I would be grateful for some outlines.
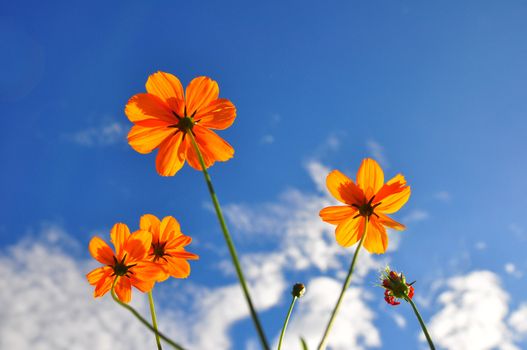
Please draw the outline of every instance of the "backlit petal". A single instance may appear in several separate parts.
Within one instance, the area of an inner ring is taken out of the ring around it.
[[[109,271],[100,279],[95,288],[94,293],[94,297],[100,297],[107,293],[110,289],[115,277],[111,276],[112,271]]]
[[[356,204],[358,205],[363,204],[365,198],[363,193],[361,189],[348,177],[338,170],[334,170],[329,173],[326,179],[326,184],[328,189],[333,196],[339,201],[343,203],[351,205]]]
[[[385,253],[388,246],[388,239],[385,228],[378,222],[376,218],[371,217],[369,223],[367,235],[364,241],[364,245],[365,249],[371,253],[378,254]]]
[[[178,236],[175,236],[170,240],[167,242],[166,249],[176,249],[184,247],[192,242],[192,238],[190,237],[182,234]]]
[[[186,155],[186,159],[189,165],[196,170],[201,171],[202,169],[198,156],[192,144],[190,137],[187,137],[184,142],[185,153]],[[215,161],[200,147],[200,149],[206,168],[210,167]]]
[[[232,102],[226,99],[218,99],[211,102],[207,107],[201,108],[194,118],[199,124],[199,125],[207,128],[218,129],[222,130],[231,126],[235,119],[236,115],[236,109]]]
[[[378,221],[383,225],[399,231],[403,230],[406,228],[405,225],[404,225],[400,223],[381,213],[377,214],[379,215]]]
[[[152,127],[167,126],[177,124],[178,120],[174,115],[170,107],[162,100],[158,97],[150,94],[141,93],[133,96],[128,102],[125,108],[125,113],[130,121],[135,124],[147,127]]]
[[[121,260],[124,254],[124,246],[130,235],[130,231],[126,224],[120,223],[116,223],[113,227],[110,233],[111,238],[111,242],[112,242],[115,248],[117,259]]]
[[[384,183],[384,174],[382,169],[376,161],[372,159],[366,158],[362,162],[357,173],[357,184],[363,191],[368,199],[368,200],[380,190]]]
[[[184,164],[185,159],[183,151],[184,150],[181,146],[183,135],[182,131],[170,137],[163,141],[159,147],[158,153],[156,159],[156,169],[159,175],[164,176],[173,176],[176,172],[180,170]]]
[[[127,253],[127,262],[142,260],[146,258],[146,256],[150,249],[152,240],[152,233],[148,231],[138,230],[131,235],[126,243],[125,249]]]
[[[157,127],[146,127],[139,125],[134,125],[128,134],[128,141],[131,147],[135,150],[140,153],[145,154],[149,153],[156,148],[167,138],[176,133],[178,129],[173,128],[169,128],[165,126]]]
[[[151,291],[155,284],[155,281],[153,280],[144,281],[139,279],[134,276],[129,277],[132,286],[133,286],[139,290],[144,293]]]
[[[214,162],[217,161],[226,161],[232,158],[234,154],[234,150],[231,145],[227,143],[224,139],[219,136],[214,132],[206,128],[196,125],[193,129],[196,141],[204,155]]]
[[[98,237],[93,237],[89,244],[89,251],[93,258],[99,262],[105,265],[109,265],[113,264],[114,260],[113,261],[114,253],[105,241]]]
[[[199,258],[200,257],[196,254],[188,252],[181,248],[178,250],[167,250],[167,254],[168,252],[172,257],[190,260],[198,260]]]
[[[171,74],[159,71],[149,76],[146,85],[147,92],[157,96],[163,100],[181,117],[183,117],[184,109],[184,94],[182,84],[178,78]]]
[[[121,301],[125,303],[129,303],[131,299],[131,285],[130,280],[126,277],[120,277],[117,282],[115,286],[115,291],[118,297]]]
[[[111,274],[113,270],[108,266],[104,266],[102,267],[96,268],[86,275],[88,282],[92,285],[97,285],[102,278],[105,278]]]
[[[152,241],[155,242],[159,241],[159,237],[160,221],[157,217],[151,214],[144,214],[140,219],[140,229],[143,230],[148,231],[152,233]]]
[[[408,200],[411,194],[411,190],[409,186],[406,186],[399,191],[393,194],[388,195],[384,198],[382,200],[380,205],[374,210],[379,213],[383,213],[390,214],[395,212],[399,210]]]
[[[166,266],[169,273],[172,277],[179,278],[185,278],[189,276],[190,272],[190,266],[188,262],[184,259],[181,259],[173,257],[167,257],[168,262]]]
[[[353,245],[359,240],[363,233],[360,230],[361,225],[361,221],[363,221],[363,217],[354,218],[350,217],[337,225],[335,233],[337,242],[340,245],[344,247],[348,247]]]
[[[349,206],[330,206],[321,210],[319,214],[323,221],[332,224],[339,224],[340,222],[356,215],[357,209],[353,207]]]
[[[139,261],[131,270],[134,276],[139,279],[143,281],[159,280],[164,273],[162,266],[158,264],[152,262],[146,261]]]
[[[187,116],[191,116],[197,111],[202,108],[207,107],[210,103],[218,98],[219,94],[219,88],[217,83],[213,80],[207,77],[204,76],[193,79],[189,84],[186,89],[186,102]]]
[[[160,242],[166,242],[171,240],[175,238],[176,236],[181,234],[180,224],[179,223],[175,218],[171,216],[166,216],[168,217],[164,217],[160,225]]]

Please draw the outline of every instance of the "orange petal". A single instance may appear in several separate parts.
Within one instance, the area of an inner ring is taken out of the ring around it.
[[[131,147],[138,152],[144,154],[150,153],[154,149],[158,147],[165,139],[176,133],[179,130],[174,128],[169,128],[165,126],[150,128],[152,127],[146,127],[139,125],[134,125],[128,134],[128,141]]]
[[[351,217],[338,224],[335,231],[337,243],[344,247],[348,247],[353,245],[359,240],[362,235],[362,231],[360,231],[361,223],[363,221],[363,217],[355,218]]]
[[[183,136],[183,132],[178,132],[178,133],[168,138],[160,145],[156,159],[156,169],[159,175],[164,176],[173,176],[176,172],[180,170],[184,164],[185,159],[184,157],[183,148],[181,147]]]
[[[189,165],[196,170],[203,171],[197,154],[191,141],[190,137],[187,137],[184,141],[184,145],[186,157]],[[198,145],[200,149],[206,168],[210,167],[215,161],[206,153],[202,147]]]
[[[171,216],[166,216],[168,217],[164,217],[160,225],[160,242],[166,242],[170,241],[176,237],[174,236],[181,235],[181,232],[180,225],[177,220],[173,217]]]
[[[190,265],[185,259],[181,259],[173,257],[167,257],[167,263],[166,267],[168,271],[168,272],[172,277],[179,278],[185,278],[189,276],[190,272]]]
[[[231,126],[235,119],[236,115],[236,109],[232,102],[226,99],[218,99],[211,102],[207,107],[201,108],[194,118],[201,126],[208,128],[223,130]]]
[[[110,233],[111,240],[115,248],[117,259],[121,260],[124,254],[124,247],[130,235],[130,231],[126,224],[120,223],[116,223],[113,227]]]
[[[362,205],[365,199],[362,190],[348,177],[338,170],[334,170],[329,173],[326,179],[326,185],[331,194],[339,201],[343,203],[351,205],[354,204]]]
[[[95,288],[94,295],[94,297],[100,297],[107,293],[111,288],[114,279],[115,278],[110,276],[112,272],[113,271],[109,271],[104,277],[100,279]]]
[[[169,249],[165,251],[171,256],[177,258],[191,260],[199,260],[199,256],[196,254],[182,250],[184,249],[174,250]]]
[[[159,71],[149,76],[146,85],[147,92],[157,96],[166,102],[179,116],[184,117],[184,94],[182,84],[178,78],[171,74]]]
[[[147,261],[138,261],[134,267],[130,270],[133,272],[133,276],[143,281],[155,281],[160,279],[164,273],[163,268],[160,264],[155,263]]]
[[[106,278],[108,276],[112,273],[112,268],[108,266],[103,266],[105,267],[100,267],[93,270],[89,273],[86,276],[88,280],[88,282],[92,285],[97,285],[102,278]]]
[[[378,222],[376,218],[371,217],[370,220],[367,235],[364,241],[364,245],[365,249],[371,253],[378,254],[385,253],[388,246],[388,239],[385,228]]]
[[[168,240],[165,249],[176,249],[184,247],[191,243],[192,239],[191,237],[182,234],[176,237],[173,237],[173,239]]]
[[[131,299],[131,283],[128,277],[120,277],[117,282],[115,286],[115,291],[118,297],[121,301],[125,303],[129,303]]]
[[[133,286],[139,290],[144,293],[151,291],[154,286],[156,281],[152,280],[144,281],[139,279],[134,276],[130,276],[130,282],[132,286]]]
[[[216,161],[226,161],[232,158],[234,154],[234,150],[231,145],[227,143],[224,139],[219,136],[214,132],[206,128],[202,127],[196,124],[193,129],[196,141],[205,157],[209,158],[213,163]]]
[[[405,225],[404,225],[400,223],[381,213],[378,213],[379,217],[378,221],[383,225],[399,231],[403,230],[406,228]]]
[[[113,261],[114,253],[105,241],[98,237],[93,237],[89,244],[89,251],[93,258],[99,262],[105,265],[109,265],[113,264],[114,260]]]
[[[400,191],[396,193],[387,196],[382,200],[380,205],[374,210],[379,213],[383,213],[390,214],[395,212],[399,210],[408,200],[411,194],[411,190],[409,186],[407,186]]]
[[[160,220],[155,216],[151,214],[144,214],[140,219],[140,229],[143,230],[151,232],[153,237],[152,236],[152,241],[155,242],[159,241],[159,236]]]
[[[207,107],[210,103],[218,98],[219,92],[219,88],[217,83],[213,80],[207,77],[202,76],[193,79],[187,87],[186,90],[186,110],[187,116],[193,116],[195,112],[202,108]]]
[[[129,238],[124,248],[127,253],[127,261],[136,261],[145,259],[147,254],[151,248],[152,236],[152,232],[142,230],[138,230],[133,233]]]
[[[150,94],[143,94],[145,93],[135,95],[129,100],[125,108],[125,113],[130,121],[135,124],[147,127],[154,127],[174,125],[178,123],[178,120],[169,106],[162,100],[158,97]]]
[[[362,162],[357,173],[357,184],[363,191],[368,199],[375,194],[380,190],[384,183],[384,174],[382,169],[376,161],[372,159],[366,158]]]
[[[349,206],[330,206],[321,210],[319,214],[323,221],[332,224],[339,224],[340,222],[356,215],[357,209],[353,207]]]

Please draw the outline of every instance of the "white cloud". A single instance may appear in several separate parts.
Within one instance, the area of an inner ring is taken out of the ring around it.
[[[423,210],[419,209],[414,209],[416,210],[413,210],[409,213],[403,218],[403,222],[406,224],[423,221],[429,218],[429,213]]]
[[[402,329],[406,328],[406,323],[407,325],[406,319],[401,315],[397,313],[392,313],[390,314],[397,326]]]
[[[300,336],[305,339],[310,349],[315,349],[321,338],[321,332],[331,313],[342,287],[341,281],[326,277],[318,277],[313,279],[307,284],[305,296],[298,301],[295,312],[290,322],[284,342],[283,349],[298,349]],[[347,293],[341,306],[340,312],[337,316],[328,342],[329,347],[333,350],[364,349],[368,347],[379,347],[381,343],[380,335],[373,323],[375,315],[365,302],[366,296],[363,289],[352,287]]]
[[[154,345],[151,333],[142,326],[125,310],[108,298],[94,300],[92,296],[93,290],[84,277],[85,272],[90,270],[86,264],[75,261],[71,256],[56,248],[48,238],[64,234],[49,228],[46,232],[47,239],[32,242],[23,241],[13,247],[0,258],[0,320],[0,349],[87,349],[118,349],[142,349],[150,348]],[[144,298],[135,292],[134,305],[144,312],[147,307]]]
[[[505,322],[508,311],[508,304],[509,296],[501,286],[497,275],[489,271],[475,271],[463,276],[453,277],[447,281],[448,290],[439,295],[439,303],[443,305],[439,313],[435,315],[429,323],[429,327],[433,340],[439,345],[447,349],[461,350],[518,349],[513,341],[513,334]]]
[[[523,274],[522,273],[522,272],[518,270],[515,264],[509,262],[504,265],[504,269],[506,273],[512,276],[517,278],[521,278]]]
[[[270,144],[274,143],[275,139],[273,135],[267,134],[261,138],[261,143],[266,144]]]
[[[521,339],[527,336],[527,303],[523,303],[517,310],[512,313],[508,321],[509,324],[516,333],[517,339]]]
[[[383,168],[387,168],[389,167],[389,163],[385,154],[385,152],[384,148],[381,144],[374,140],[371,139],[366,142],[366,146],[372,158],[373,158],[380,163]]]
[[[434,194],[434,198],[440,201],[447,203],[451,201],[452,197],[451,193],[447,191],[442,190],[444,191],[439,191]]]
[[[129,128],[121,123],[113,121],[103,124],[98,127],[92,127],[69,134],[65,135],[65,139],[82,146],[105,146],[114,144],[125,141],[125,136]]]

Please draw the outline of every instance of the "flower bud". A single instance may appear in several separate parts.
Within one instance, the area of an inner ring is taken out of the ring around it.
[[[305,288],[304,284],[300,283],[296,283],[293,287],[292,292],[291,292],[293,296],[299,298],[303,296],[305,292]]]
[[[414,282],[408,284],[405,277],[402,273],[398,273],[392,270],[387,266],[385,270],[381,275],[382,287],[386,289],[384,294],[385,298],[385,301],[390,304],[395,306],[401,304],[396,300],[401,299],[412,299],[414,294],[414,289],[412,285]]]

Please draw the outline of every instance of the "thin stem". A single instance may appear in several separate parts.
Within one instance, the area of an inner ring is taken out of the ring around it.
[[[134,308],[127,304],[120,301],[118,297],[115,293],[114,287],[117,281],[117,277],[112,284],[111,293],[113,299],[120,305],[129,311],[145,326],[153,332],[158,334],[160,338],[164,340],[174,348],[178,350],[183,350],[185,349],[167,337],[162,333],[158,331],[135,310]]]
[[[280,335],[279,342],[277,350],[280,350],[282,345],[283,338],[285,334],[288,323],[297,298],[296,296],[293,296],[293,298],[288,311],[282,330]]]
[[[321,350],[325,349],[329,334],[333,325],[336,316],[338,312],[345,293],[349,287],[354,269],[355,264],[360,250],[367,234],[367,230],[369,222],[369,218],[366,218],[363,231],[362,236],[356,249],[351,263],[349,271],[342,288],[340,295],[333,311],[330,319],[326,327],[324,334],[320,343],[317,349]]]
[[[162,347],[159,335],[157,323],[157,319],[155,309],[154,301],[152,291],[149,291],[148,293],[150,310],[152,319],[152,324],[155,331],[155,336],[158,350],[162,350]]]
[[[187,134],[190,138],[193,146],[198,156],[199,160],[204,176],[217,216],[226,242],[240,283],[255,326],[261,342],[262,347],[266,350],[270,350],[269,346],[249,293],[248,287],[243,274],[232,239],[229,232],[216,194],[213,187],[211,179],[207,171],[205,163],[201,152],[197,144],[192,131],[187,132]]]
[[[409,298],[405,298],[410,304],[411,305],[424,333],[428,343],[431,350],[435,350],[435,347],[429,334],[425,324],[414,302]]]

